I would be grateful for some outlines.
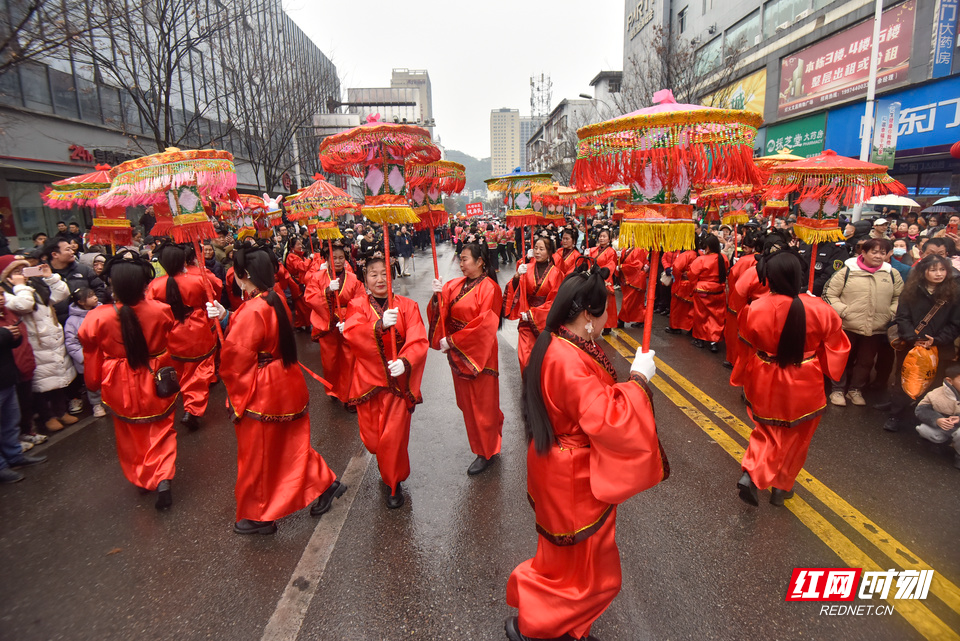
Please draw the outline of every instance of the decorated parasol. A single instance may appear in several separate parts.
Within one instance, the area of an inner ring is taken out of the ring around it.
[[[132,228],[130,222],[126,217],[126,208],[122,206],[110,207],[98,207],[98,197],[110,189],[111,184],[110,171],[112,166],[105,164],[97,164],[93,172],[53,182],[41,195],[43,201],[46,206],[56,209],[69,209],[75,206],[95,208],[95,214],[88,238],[90,244],[110,244],[114,251],[117,244],[124,245],[132,243]]]
[[[504,193],[504,202],[507,206],[506,217],[506,225],[510,228],[523,227],[537,224],[537,213],[534,207],[534,196],[539,197],[550,193],[553,188],[552,175],[548,173],[524,172],[518,166],[509,174],[484,180],[489,191]],[[522,257],[526,255],[525,237],[521,233],[521,247]]]
[[[265,215],[267,210],[265,203],[261,197],[248,194],[238,194],[229,199],[217,202],[217,214],[237,228],[237,239],[242,240],[248,237],[253,237],[258,234],[257,221]]]
[[[754,161],[768,179],[771,172],[776,167],[789,162],[804,160],[804,157],[795,155],[791,153],[792,149],[784,147],[779,149],[777,153],[757,158]],[[769,200],[765,202],[762,210],[764,215],[771,219],[788,215],[790,211],[790,207],[789,202],[785,199],[780,200]]]
[[[798,192],[797,203],[802,213],[794,226],[794,232],[798,238],[812,247],[809,289],[812,289],[814,271],[811,264],[816,260],[817,243],[842,240],[844,236],[838,225],[839,210],[841,206],[849,207],[878,195],[889,194],[906,195],[905,186],[889,176],[887,167],[837,155],[833,150],[826,150],[820,154],[807,159],[779,165],[773,169],[766,190],[767,199],[785,200],[790,193]]]
[[[378,114],[368,117],[366,123],[342,133],[327,137],[320,145],[320,160],[325,171],[363,178],[365,197],[361,212],[365,217],[383,226],[384,251],[387,267],[388,307],[392,307],[393,301],[389,246],[389,224],[415,223],[419,220],[406,199],[405,162],[427,164],[440,159],[440,150],[432,143],[429,131],[417,126],[382,122]],[[390,354],[396,359],[395,329],[391,327]]]
[[[98,203],[104,207],[167,204],[173,216],[172,236],[175,241],[181,243],[193,242],[197,258],[203,259],[199,241],[217,236],[215,229],[203,206],[203,201],[220,201],[236,189],[236,176],[232,153],[217,149],[186,150],[170,147],[166,151],[125,162],[110,170],[112,181],[110,189],[99,197]],[[202,264],[200,270],[209,303],[214,301],[213,290]],[[223,338],[219,322],[214,324],[219,335]]]
[[[716,208],[719,213],[721,207],[727,208],[719,217],[721,223],[732,226],[734,238],[734,256],[737,256],[737,226],[749,222],[749,215],[744,207],[755,198],[758,191],[752,184],[740,185],[732,185],[711,183],[698,193],[697,205],[709,209]]]
[[[689,203],[691,186],[716,181],[727,184],[762,185],[762,176],[753,161],[753,142],[763,117],[756,113],[676,103],[671,90],[660,90],[653,95],[654,105],[611,120],[578,129],[578,157],[573,167],[572,184],[579,189],[588,190],[619,184],[631,186],[633,201],[624,204],[619,246],[638,246],[650,250],[650,263],[656,264],[660,252],[694,248],[695,234],[692,207]],[[656,270],[651,268],[642,350],[649,350]]]
[[[406,178],[408,186],[408,199],[421,221],[414,227],[419,230],[429,228],[435,276],[439,280],[439,273],[434,229],[447,223],[449,216],[443,205],[443,196],[461,192],[466,185],[465,168],[462,164],[450,161],[440,160],[426,164],[406,163]]]

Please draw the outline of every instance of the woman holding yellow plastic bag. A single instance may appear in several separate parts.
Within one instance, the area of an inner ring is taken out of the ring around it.
[[[930,254],[913,266],[900,298],[894,321],[901,344],[897,348],[895,374],[891,389],[891,409],[883,429],[897,432],[912,414],[913,408],[924,392],[942,380],[944,367],[955,358],[954,341],[960,333],[960,290],[949,258]]]

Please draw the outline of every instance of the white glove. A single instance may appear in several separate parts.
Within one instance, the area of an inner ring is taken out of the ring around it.
[[[654,360],[655,353],[652,349],[646,353],[642,353],[642,348],[637,350],[635,358],[631,367],[631,372],[636,372],[643,376],[649,382],[657,372]]]
[[[205,303],[207,315],[209,319],[221,319],[226,315],[227,311],[219,302],[214,301]]]
[[[326,262],[322,262],[319,266],[319,271],[327,271],[328,267],[328,263]]]
[[[442,293],[443,285],[441,280],[437,279],[433,279],[432,286],[433,292],[438,293],[436,294]]]
[[[339,279],[335,278],[330,281],[329,287],[330,291],[334,292],[338,291],[340,287],[340,283]]]
[[[528,270],[528,265],[526,264],[521,264],[517,269],[517,273],[520,277],[521,276],[526,274]]]
[[[532,248],[527,250],[527,254],[526,256],[529,260],[529,258],[533,258],[533,250]]]
[[[662,285],[666,286],[670,286],[673,281],[673,277],[665,272],[660,276],[660,281]]]
[[[384,328],[388,328],[396,325],[398,318],[398,308],[391,308],[384,311],[382,319],[382,323]]]
[[[441,338],[440,341],[440,349],[441,353],[445,353],[450,349],[450,345],[446,338]]]
[[[388,361],[387,365],[390,375],[395,378],[401,376],[405,370],[405,366],[402,360],[398,359],[396,360]]]
[[[341,321],[341,322],[336,323],[336,326],[339,332],[342,334],[344,329],[344,322]]]
[[[520,316],[522,321],[529,322],[527,323],[532,322],[532,318],[530,312],[526,311],[522,312]]]

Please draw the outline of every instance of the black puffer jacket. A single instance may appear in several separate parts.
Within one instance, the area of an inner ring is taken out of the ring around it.
[[[72,264],[63,269],[52,269],[53,273],[59,274],[70,290],[71,294],[81,287],[88,287],[94,291],[101,303],[110,303],[110,294],[105,284],[96,274],[92,267],[75,260]],[[69,305],[73,301],[69,298],[54,305],[60,325],[64,325],[69,314]]]
[[[918,291],[908,295],[906,291],[901,295],[894,320],[898,327],[898,332],[901,339],[908,342],[912,345],[918,338],[915,329],[935,304],[935,300],[926,288],[921,286]],[[933,338],[935,346],[941,347],[952,344],[955,339],[960,335],[960,303],[956,301],[943,305],[936,313],[921,332],[921,336],[929,336]]]

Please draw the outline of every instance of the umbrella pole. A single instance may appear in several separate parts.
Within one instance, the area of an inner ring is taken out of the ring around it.
[[[733,225],[734,248],[733,253],[733,257],[736,258],[738,254],[737,249],[737,244],[738,240],[737,233],[737,225],[735,222]]]
[[[392,276],[392,267],[390,263],[389,242],[389,225],[385,220],[383,224],[384,236],[384,254],[386,266],[387,288],[387,305],[388,309],[393,307]],[[391,356],[390,360],[397,360],[396,345],[396,331],[393,325],[389,330],[389,339],[388,352]]]
[[[812,293],[814,282],[815,269],[816,259],[817,255],[818,243],[815,242],[811,248],[811,257],[809,269],[808,287],[808,291]]]
[[[654,249],[649,252],[648,259],[649,270],[646,297],[646,304],[644,312],[644,326],[642,338],[642,353],[649,352],[653,321],[653,311],[655,303],[656,291],[656,275],[658,270],[655,266],[659,264],[660,254],[658,250]]]
[[[440,276],[439,273],[437,253],[434,228],[430,228],[431,250],[432,248],[433,263],[435,275],[435,279],[439,280]],[[438,324],[441,336],[446,336],[445,325],[442,312],[438,314]],[[438,306],[438,310],[442,310],[442,294],[438,293],[437,296]]]
[[[335,270],[332,261],[332,240],[328,238],[327,240],[328,250],[328,257],[327,261],[329,277],[331,281],[335,278]],[[340,305],[339,296],[339,292],[333,292],[336,311],[338,317],[342,321],[346,320],[342,316],[342,311]]]
[[[198,264],[208,302],[214,302],[212,286],[209,281],[206,273],[207,271],[198,239],[195,238],[193,241],[196,257]],[[221,345],[224,341],[224,335],[219,320],[214,323]]]

